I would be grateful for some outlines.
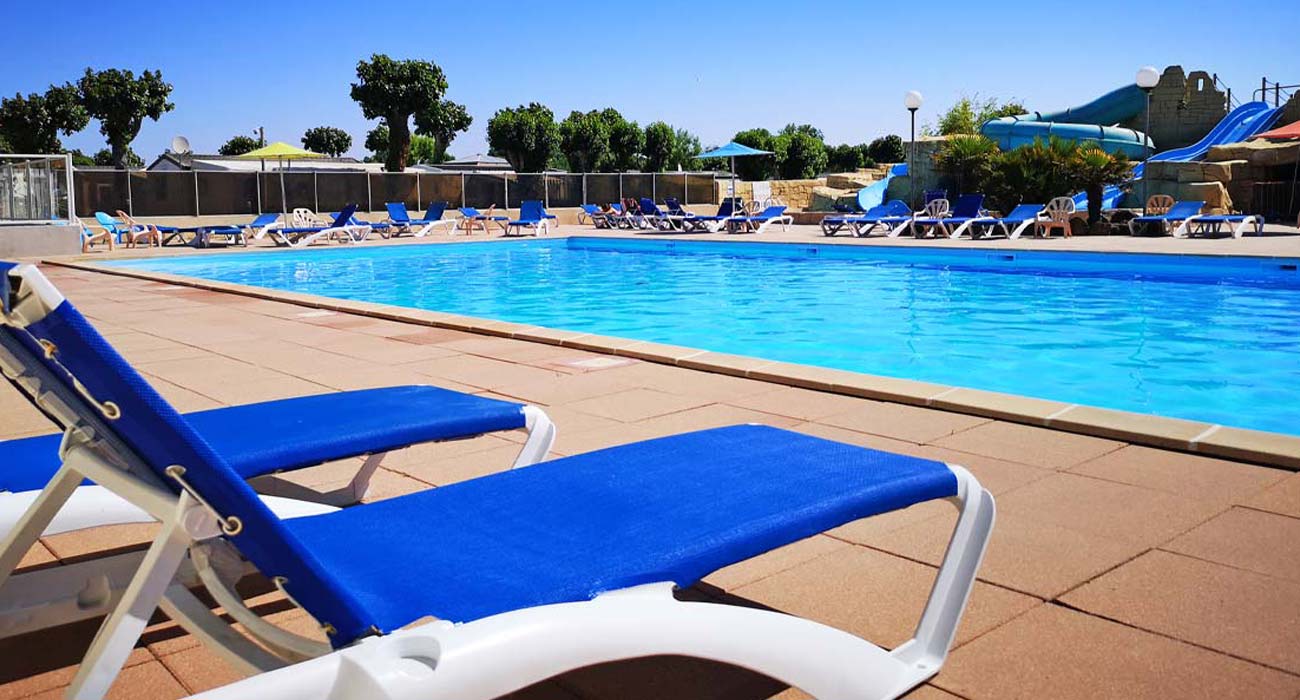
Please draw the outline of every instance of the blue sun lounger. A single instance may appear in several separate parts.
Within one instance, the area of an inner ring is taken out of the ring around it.
[[[599,206],[592,204],[580,204],[581,211],[577,215],[579,225],[593,224],[600,228],[598,221],[605,217]]]
[[[474,226],[481,226],[486,234],[488,231],[488,222],[500,224],[504,230],[507,226],[510,219],[508,216],[498,215],[491,215],[485,214],[476,208],[467,206],[459,208],[463,223],[467,232],[471,232]]]
[[[725,223],[729,233],[761,233],[773,224],[780,223],[783,229],[793,223],[793,218],[785,213],[787,207],[782,205],[775,205],[767,207],[758,214],[750,216],[733,216]]]
[[[556,430],[540,408],[428,386],[403,386],[318,395],[196,412],[183,416],[199,437],[221,456],[239,478],[251,481],[278,517],[293,517],[331,511],[334,507],[353,504],[361,499],[386,452],[418,444],[467,438],[500,431],[524,430],[527,434],[514,463],[517,467],[543,460],[553,443]],[[43,488],[58,476],[67,456],[68,437],[58,433],[0,441],[0,540],[9,541],[106,525],[154,521],[146,510],[101,485],[85,482],[72,489],[65,502],[43,512],[44,526],[23,531],[24,514],[38,501]],[[30,592],[17,602],[0,595],[0,637],[104,614],[104,609],[76,599],[81,585],[71,588],[29,586]],[[350,481],[329,491],[316,490],[278,478],[280,473],[356,457],[365,457]],[[0,326],[0,357],[6,352],[7,326]],[[25,376],[16,373],[9,381],[20,388]],[[56,411],[43,407],[50,418],[57,419]],[[68,304],[67,318],[79,319]],[[3,272],[13,268],[11,263],[0,263]],[[21,557],[28,545],[20,545],[16,556]],[[106,344],[101,351],[113,354]]]
[[[912,219],[912,211],[902,200],[891,200],[883,204],[872,207],[863,214],[847,216],[826,216],[821,223],[824,236],[833,236],[847,226],[856,237],[867,237],[877,226],[882,226],[889,230],[906,227]]]
[[[129,225],[102,211],[97,211],[94,215],[97,221],[110,235],[114,236],[118,244],[130,243],[134,244],[143,236],[147,235],[149,226],[157,229],[160,235],[159,244],[160,246],[178,238],[181,231],[178,227],[144,224]]]
[[[98,697],[107,690],[157,606],[243,672],[253,673],[320,656],[210,693],[213,698],[440,696],[471,700],[495,698],[568,670],[608,661],[664,654],[695,656],[749,668],[822,697],[895,698],[935,674],[947,656],[995,519],[993,498],[966,470],[929,460],[887,453],[762,426],[734,426],[629,444],[319,515],[282,520],[267,508],[225,458],[147,384],[31,265],[8,270],[0,328],[0,367],[68,430],[64,464],[16,532],[31,534],[87,476],[138,504],[161,522],[160,530],[90,647],[69,689],[73,697]],[[848,522],[935,499],[951,500],[961,512],[915,637],[888,651],[841,631],[785,614],[736,606],[675,600],[673,586],[689,586],[713,571]],[[324,628],[329,645],[280,629],[247,608],[212,562],[240,554]],[[184,585],[171,585],[187,553],[199,580],[241,631],[224,623]],[[0,554],[0,587],[30,541],[10,536]]]
[[[525,229],[531,229],[532,235],[536,236],[547,233],[551,220],[555,218],[554,215],[550,215],[545,212],[542,201],[538,200],[522,200],[520,208],[520,214],[518,219],[508,221],[505,235],[523,235]]]
[[[983,217],[977,218],[970,223],[973,238],[979,238],[983,229],[988,229],[981,235],[990,236],[999,228],[1008,239],[1018,239],[1026,229],[1031,227],[1043,218],[1044,204],[1019,204],[1004,217]]]
[[[959,196],[951,211],[951,215],[938,217],[922,216],[914,218],[909,225],[913,238],[920,238],[918,227],[925,227],[931,232],[940,232],[950,238],[957,238],[976,221],[987,216],[982,207],[984,195],[980,194],[968,194]]]
[[[225,239],[221,244],[230,245],[247,245],[248,239],[262,237],[257,234],[265,235],[264,231],[275,225],[279,218],[279,214],[267,213],[258,216],[248,224],[232,225],[210,225],[191,227],[182,227],[177,230],[182,233],[194,233],[194,238],[190,241],[190,245],[196,248],[207,248],[217,243],[213,238],[220,237]]]
[[[1197,215],[1189,218],[1174,230],[1173,235],[1177,237],[1183,237],[1201,235],[1216,235],[1222,232],[1224,227],[1230,227],[1230,232],[1233,238],[1241,238],[1252,226],[1257,236],[1263,234],[1264,218],[1257,215],[1235,214],[1225,214],[1223,215]]]
[[[449,234],[453,231],[457,223],[455,219],[444,219],[443,216],[449,204],[444,202],[430,202],[423,218],[416,219],[411,217],[403,202],[386,203],[389,230],[379,229],[382,237],[396,236],[406,232],[413,232],[414,237],[422,237],[430,234],[438,226],[446,226]]]
[[[727,221],[731,219],[736,212],[743,211],[738,198],[725,198],[720,205],[715,215],[704,215],[694,216],[684,221],[685,225],[689,226],[691,230],[717,232],[727,225]]]
[[[1198,216],[1205,205],[1205,201],[1178,201],[1171,206],[1168,212],[1163,214],[1140,216],[1130,220],[1128,224],[1131,235],[1136,235],[1142,230],[1154,225],[1162,235],[1181,229],[1185,230],[1188,220]]]
[[[369,226],[349,224],[357,209],[357,204],[350,204],[341,211],[335,214],[333,221],[326,226],[288,227],[274,226],[264,229],[277,246],[304,247],[318,241],[336,237],[349,242],[359,242],[367,237],[371,230]]]

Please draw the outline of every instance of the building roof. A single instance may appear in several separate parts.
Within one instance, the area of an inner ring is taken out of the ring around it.
[[[165,151],[148,166],[146,170],[182,170],[248,172],[277,170],[280,166],[279,162],[274,160],[251,160],[216,154],[175,153],[170,151]],[[328,170],[333,171],[377,172],[382,170],[383,163],[366,163],[351,157],[322,157],[296,160],[291,163],[287,162],[283,165],[287,170],[308,171]]]

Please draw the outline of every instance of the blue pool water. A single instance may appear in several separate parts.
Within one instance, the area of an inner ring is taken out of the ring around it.
[[[1298,260],[750,243],[677,242],[572,238],[559,240],[349,248],[121,261],[112,265],[340,298],[392,304],[622,337],[1300,435],[1300,405],[1295,392],[1300,373],[1300,277]]]

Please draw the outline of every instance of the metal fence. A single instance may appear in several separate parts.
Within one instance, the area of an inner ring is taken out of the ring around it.
[[[76,170],[72,178],[78,216],[92,216],[97,211],[123,210],[134,216],[254,215],[264,213],[283,213],[303,206],[318,212],[336,211],[354,202],[363,211],[381,211],[388,202],[401,202],[411,209],[422,210],[431,202],[447,202],[454,206],[517,208],[523,200],[542,200],[547,207],[575,207],[583,203],[613,203],[625,197],[675,198],[686,205],[716,202],[715,173],[707,172],[579,174],[477,173],[253,172]]]
[[[56,218],[69,218],[72,207],[69,197],[72,187],[70,175],[72,171],[70,156],[64,155],[52,156],[40,155],[0,154],[0,221],[49,221]]]

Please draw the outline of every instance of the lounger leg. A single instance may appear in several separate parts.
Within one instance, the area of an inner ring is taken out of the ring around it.
[[[549,453],[556,437],[556,428],[545,412],[535,406],[525,406],[523,410],[526,418],[526,426],[529,436],[511,468],[517,468],[532,465],[545,459]]]
[[[995,507],[992,495],[964,468],[949,465],[958,479],[958,494],[954,499],[962,509],[914,638],[894,649],[891,655],[906,662],[937,670],[945,660],[971,592],[992,531],[995,517]]]
[[[22,559],[49,525],[60,509],[78,487],[83,479],[83,475],[64,464],[19,519],[0,547],[0,587],[2,587]]]
[[[190,500],[182,495],[175,515],[166,522],[146,554],[138,571],[131,581],[118,604],[102,625],[82,662],[66,696],[71,700],[97,700],[106,694],[174,577],[191,541],[191,536],[182,524],[188,515],[201,515],[212,519],[203,512],[188,513]]]

